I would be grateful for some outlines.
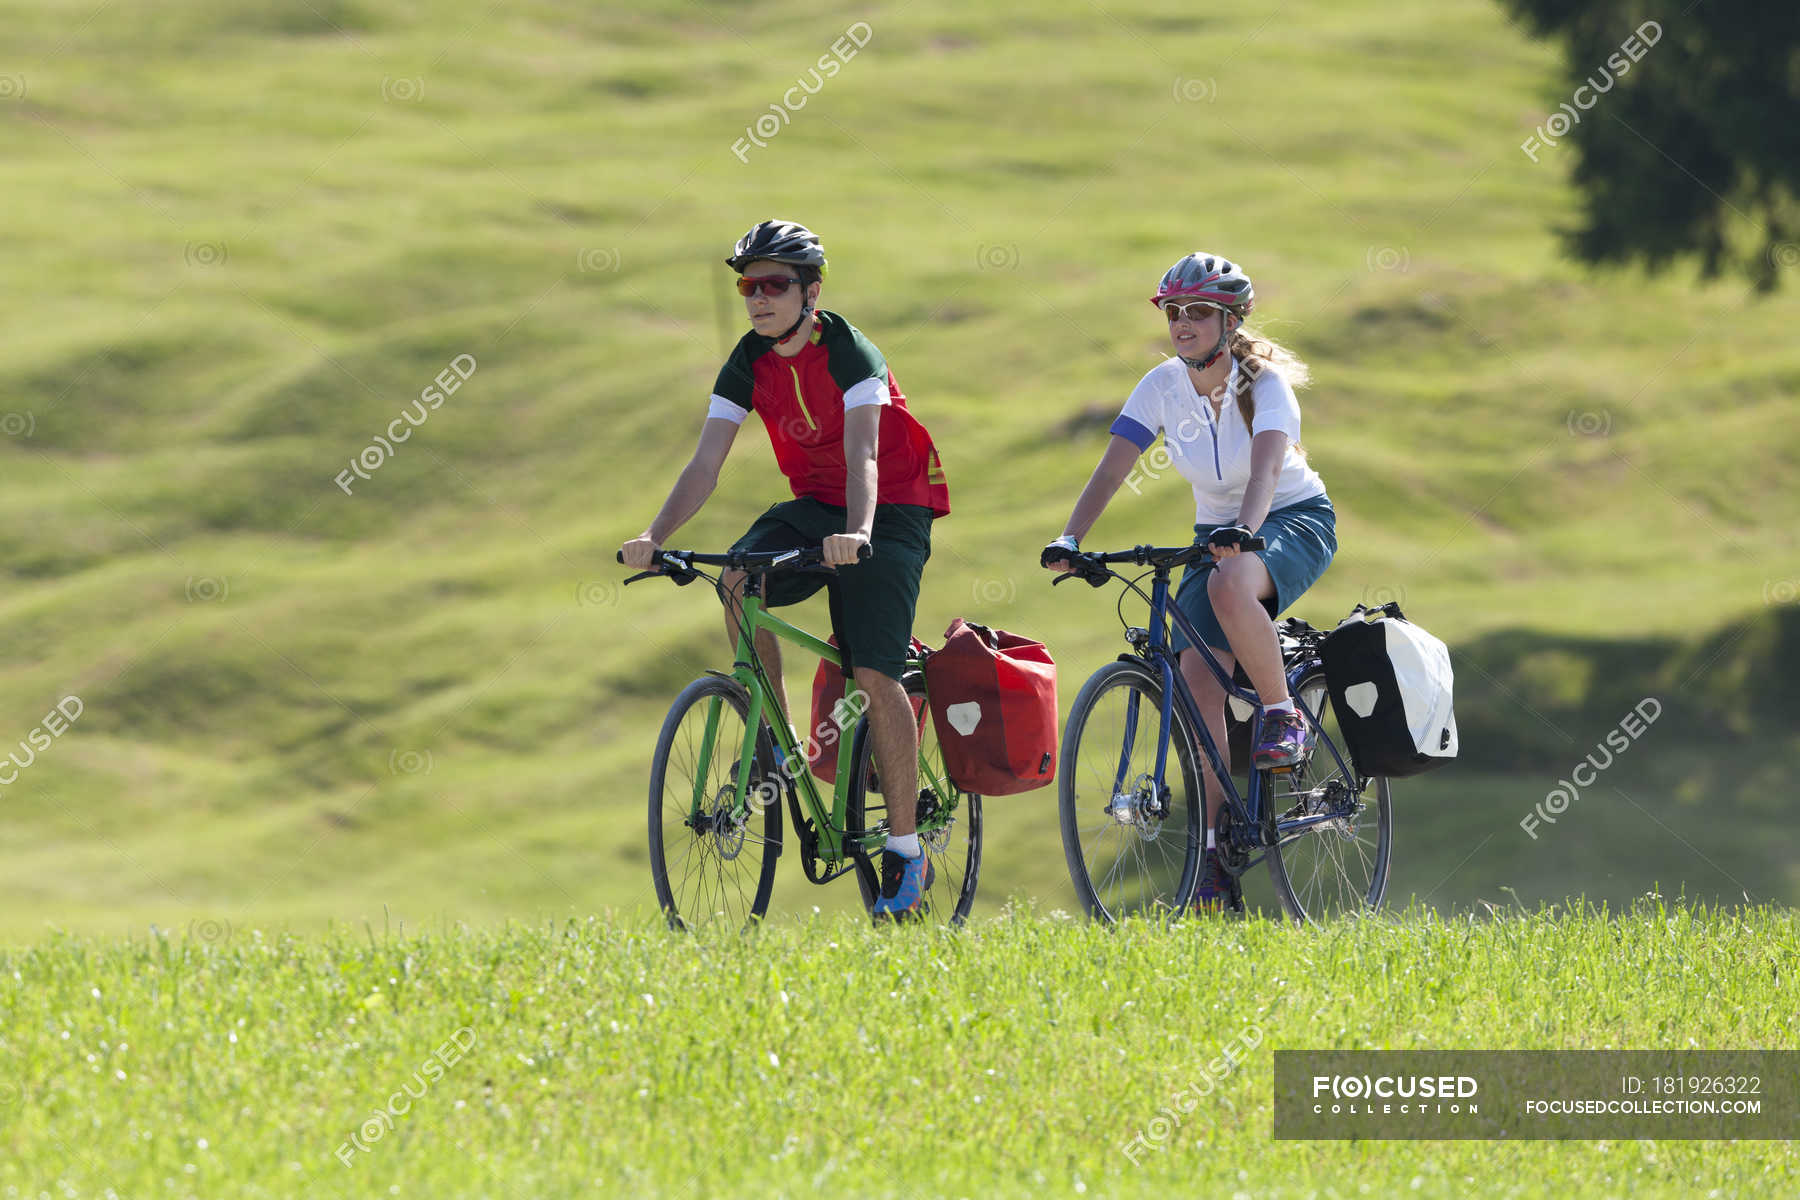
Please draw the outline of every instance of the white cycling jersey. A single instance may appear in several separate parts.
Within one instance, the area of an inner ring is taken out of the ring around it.
[[[1212,402],[1197,391],[1181,358],[1169,358],[1145,374],[1134,389],[1109,431],[1130,441],[1143,453],[1162,434],[1173,466],[1193,487],[1198,525],[1228,525],[1236,522],[1250,475],[1252,437],[1257,433],[1278,429],[1290,439],[1270,505],[1270,511],[1326,494],[1324,483],[1297,448],[1302,423],[1294,390],[1276,369],[1264,366],[1253,383],[1254,429],[1246,427],[1235,399],[1240,363],[1232,355],[1224,402],[1215,420]]]

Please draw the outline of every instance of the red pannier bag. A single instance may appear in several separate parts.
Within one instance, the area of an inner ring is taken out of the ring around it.
[[[957,619],[946,629],[945,644],[927,659],[925,669],[931,712],[947,772],[961,790],[987,796],[1013,794],[1046,786],[1055,780],[1058,727],[1058,710],[1055,663],[1042,643],[1014,634]]]
[[[838,664],[821,658],[813,680],[812,729],[800,731],[801,748],[808,753],[809,768],[814,776],[826,783],[835,783],[838,759],[839,741],[852,735],[856,721],[866,710],[866,696],[860,705],[845,698],[845,677]],[[926,701],[921,697],[912,697],[919,734],[924,732]],[[927,645],[914,636],[911,640],[910,653],[914,658],[932,653]],[[832,646],[838,645],[834,635],[827,639]]]

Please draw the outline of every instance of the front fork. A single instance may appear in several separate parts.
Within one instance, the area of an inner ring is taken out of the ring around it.
[[[746,583],[741,605],[741,619],[733,673],[708,671],[720,677],[734,679],[748,695],[743,744],[739,749],[730,818],[735,821],[747,821],[749,805],[781,802],[781,785],[766,776],[752,793],[751,779],[757,765],[758,738],[771,702],[753,668],[756,619],[761,609],[760,578],[754,575]],[[713,755],[719,750],[719,729],[724,703],[722,696],[709,698],[688,822],[697,833],[709,832],[712,822],[726,815],[723,804],[714,808],[706,791]],[[788,746],[785,751],[791,755],[794,747]]]

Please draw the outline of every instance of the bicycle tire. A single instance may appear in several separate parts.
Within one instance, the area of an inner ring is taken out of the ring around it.
[[[691,682],[672,704],[658,738],[649,782],[649,834],[651,871],[658,901],[672,929],[683,930],[714,923],[750,924],[765,915],[772,890],[781,839],[781,791],[773,767],[772,745],[766,723],[760,737],[757,769],[759,800],[737,818],[736,779],[749,696],[735,679],[709,674]],[[706,705],[717,699],[721,716],[702,787],[705,827],[698,830],[690,819],[698,754],[703,737]],[[724,715],[735,714],[735,724]]]
[[[920,740],[920,758],[927,768],[920,776],[921,805],[930,797],[956,796],[954,814],[938,827],[929,815],[920,821],[920,840],[923,851],[930,856],[935,880],[926,891],[926,913],[950,926],[960,926],[968,917],[978,885],[983,837],[982,797],[954,786],[945,770],[928,707]],[[846,803],[846,824],[850,830],[878,829],[884,819],[878,816],[873,827],[867,821],[886,808],[869,804],[870,781],[880,782],[872,766],[873,738],[866,714],[856,725],[853,737],[850,786]],[[865,908],[872,912],[879,895],[879,879],[874,858],[858,852],[855,873]],[[905,681],[908,698],[925,698],[923,682],[914,674]],[[958,852],[959,839],[965,848]]]
[[[1292,772],[1261,771],[1264,803],[1264,837],[1270,844],[1267,860],[1270,877],[1285,913],[1295,922],[1318,924],[1335,916],[1366,915],[1378,909],[1384,900],[1392,866],[1392,810],[1390,781],[1382,776],[1370,780],[1341,819],[1323,822],[1281,841],[1277,835],[1281,818],[1335,811],[1348,805],[1348,799],[1329,795],[1335,786],[1355,790],[1339,763],[1309,725],[1309,754]],[[1295,692],[1318,717],[1323,738],[1332,743],[1346,765],[1351,761],[1333,710],[1322,667],[1305,673]],[[1367,826],[1372,816],[1375,825],[1371,836]]]
[[[1160,916],[1182,912],[1193,890],[1203,854],[1204,803],[1195,734],[1179,704],[1172,709],[1171,763],[1180,773],[1181,790],[1158,800],[1151,782],[1160,720],[1161,681],[1143,662],[1118,660],[1103,667],[1085,682],[1072,707],[1064,733],[1058,782],[1060,820],[1066,860],[1078,900],[1091,917],[1111,923],[1132,914]],[[1123,720],[1133,702],[1138,710],[1131,750],[1123,772],[1134,788],[1129,798],[1116,791],[1120,760],[1125,756]],[[1117,730],[1090,726],[1115,694],[1124,702]],[[1097,881],[1091,859],[1105,867]],[[1089,810],[1086,829],[1082,817],[1083,805]],[[1118,845],[1106,862],[1110,843]],[[1083,758],[1084,742],[1091,760]]]

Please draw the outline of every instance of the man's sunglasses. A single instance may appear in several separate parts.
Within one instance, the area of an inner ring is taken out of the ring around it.
[[[1205,321],[1210,313],[1221,311],[1215,306],[1204,303],[1183,304],[1171,302],[1163,306],[1163,310],[1171,324],[1184,319],[1196,324]]]
[[[791,285],[801,283],[800,279],[796,277],[762,276],[755,277],[741,276],[736,282],[737,289],[742,296],[747,297],[753,296],[760,289],[763,295],[769,297],[779,296],[785,293]]]

